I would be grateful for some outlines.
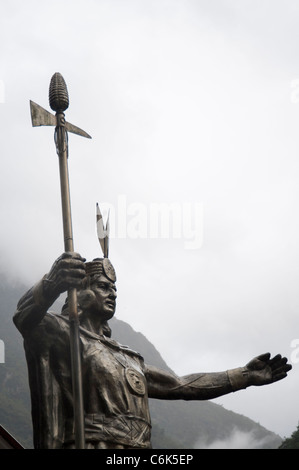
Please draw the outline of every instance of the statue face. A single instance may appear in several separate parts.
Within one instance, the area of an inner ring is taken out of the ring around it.
[[[88,313],[99,317],[106,321],[112,318],[115,312],[116,306],[116,298],[117,296],[115,283],[111,281],[103,274],[91,278],[90,286],[88,289],[84,289],[78,292],[78,298],[79,304],[83,311],[88,314]]]
[[[93,292],[95,296],[95,305],[97,312],[104,318],[102,319],[108,320],[113,317],[116,307],[116,299],[117,295],[116,292],[117,290],[114,282],[110,281],[105,275],[101,275],[92,279],[91,283],[90,288]]]

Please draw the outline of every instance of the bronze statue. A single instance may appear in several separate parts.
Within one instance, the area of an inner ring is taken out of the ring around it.
[[[117,449],[134,448],[150,448],[151,427],[148,398],[195,400],[207,400],[251,386],[268,384],[284,378],[292,367],[279,354],[270,359],[270,354],[263,354],[255,358],[244,367],[217,373],[197,373],[181,377],[145,364],[141,355],[112,340],[108,321],[114,316],[116,304],[116,277],[114,269],[108,258],[96,259],[88,263],[77,253],[65,253],[56,260],[48,274],[21,298],[14,317],[14,322],[24,338],[32,401],[32,412],[35,448],[75,448],[74,420],[70,352],[69,348],[70,330],[67,300],[60,314],[48,313],[49,308],[61,293],[71,288],[78,288],[78,310],[80,325],[80,352],[82,368],[85,440],[85,448]]]
[[[104,227],[100,212],[97,213],[98,234],[104,256],[87,263],[79,254],[74,253],[67,163],[68,155],[68,142],[67,131],[89,138],[88,134],[65,120],[64,113],[69,103],[67,90],[63,77],[57,73],[51,79],[49,96],[51,108],[57,112],[55,116],[31,101],[32,126],[55,126],[55,142],[59,159],[65,252],[57,259],[48,273],[20,299],[14,318],[15,324],[23,336],[28,367],[35,449],[78,448],[100,448],[104,449],[149,448],[151,432],[148,398],[167,399],[201,400],[210,399],[254,385],[264,385],[284,378],[291,368],[286,359],[278,355],[271,359],[269,353],[256,357],[244,367],[218,373],[200,373],[179,377],[145,364],[140,354],[112,340],[108,321],[114,316],[116,304],[116,278],[115,271],[108,257],[108,241],[109,227]],[[60,315],[47,311],[59,296],[67,290],[68,297]]]

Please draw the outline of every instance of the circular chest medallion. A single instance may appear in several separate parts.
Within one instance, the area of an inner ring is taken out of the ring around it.
[[[145,388],[144,379],[143,375],[134,369],[132,368],[126,368],[125,371],[125,376],[130,389],[134,393],[138,395],[143,396],[145,393]]]

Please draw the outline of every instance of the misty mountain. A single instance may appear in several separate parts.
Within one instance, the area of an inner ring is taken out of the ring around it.
[[[167,448],[171,449],[188,448],[208,448],[230,446],[253,448],[278,448],[282,441],[280,437],[246,417],[227,410],[221,406],[209,401],[193,402],[180,400],[176,401],[150,400],[150,405],[152,421],[152,440],[153,448]],[[19,299],[28,287],[8,282],[2,275],[0,279],[0,294],[1,298],[0,311],[0,339],[5,345],[5,357],[0,360],[0,422],[25,448],[32,448],[32,432],[30,408],[30,398],[25,357],[22,338],[12,321],[12,317]],[[128,324],[114,317],[110,323],[112,330],[112,337],[121,343],[141,353],[147,363],[171,371],[160,354],[142,333],[137,332]]]

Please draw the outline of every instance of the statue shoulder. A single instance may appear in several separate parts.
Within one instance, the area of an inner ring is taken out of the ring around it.
[[[27,335],[31,338],[40,338],[41,340],[47,336],[53,336],[58,337],[62,333],[68,334],[69,328],[69,320],[61,315],[50,311],[43,316],[42,320],[31,329],[30,332],[28,328]]]
[[[144,359],[142,355],[129,347],[130,346],[124,345],[115,340],[111,338],[104,337],[104,342],[108,345],[116,350],[117,350],[126,355],[128,355],[135,358],[135,359],[139,359],[140,361],[144,362]]]

